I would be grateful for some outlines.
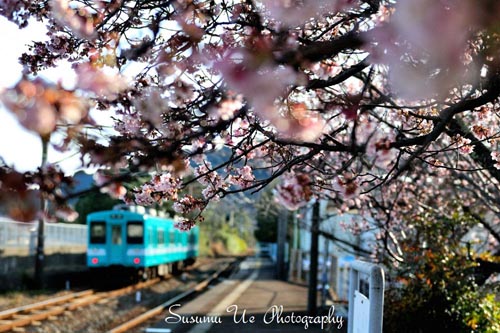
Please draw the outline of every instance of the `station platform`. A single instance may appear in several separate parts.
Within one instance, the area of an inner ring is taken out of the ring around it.
[[[164,315],[165,319],[148,328],[145,332],[201,333],[236,332],[240,333],[269,332],[347,332],[346,312],[332,305],[315,316],[308,316],[307,311],[307,287],[286,282],[275,279],[275,266],[268,258],[250,258],[240,263],[239,268],[232,276],[211,288],[194,299],[183,304],[176,304],[167,309]]]

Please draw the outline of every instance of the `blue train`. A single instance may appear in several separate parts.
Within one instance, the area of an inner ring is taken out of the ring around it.
[[[95,271],[118,272],[146,279],[166,275],[170,273],[176,273],[181,267],[193,264],[198,254],[199,233],[197,226],[188,232],[180,231],[174,228],[174,220],[158,216],[155,210],[148,210],[148,215],[144,207],[120,205],[111,210],[92,213],[87,216],[88,233],[87,266]]]

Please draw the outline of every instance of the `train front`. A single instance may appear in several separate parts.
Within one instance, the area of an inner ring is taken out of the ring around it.
[[[115,268],[132,269],[139,269],[143,267],[144,259],[144,219],[142,214],[132,212],[112,210],[93,213],[88,215],[87,220],[89,233],[88,237],[87,260],[87,266],[93,269]]]

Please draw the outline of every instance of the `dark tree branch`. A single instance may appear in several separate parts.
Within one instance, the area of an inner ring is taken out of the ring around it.
[[[345,70],[337,75],[326,80],[315,79],[310,81],[306,87],[308,89],[316,89],[323,88],[335,85],[340,83],[353,76],[369,66],[368,58],[365,58],[364,60],[357,64]]]

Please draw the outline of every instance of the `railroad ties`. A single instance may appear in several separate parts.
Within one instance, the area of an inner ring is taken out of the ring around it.
[[[7,332],[25,326],[32,325],[36,325],[45,320],[53,320],[55,317],[98,302],[103,302],[110,298],[116,297],[130,293],[140,289],[146,288],[159,282],[160,278],[157,278],[133,285],[107,292],[96,292],[91,289],[49,299],[44,301],[7,310],[0,312],[0,332]]]

